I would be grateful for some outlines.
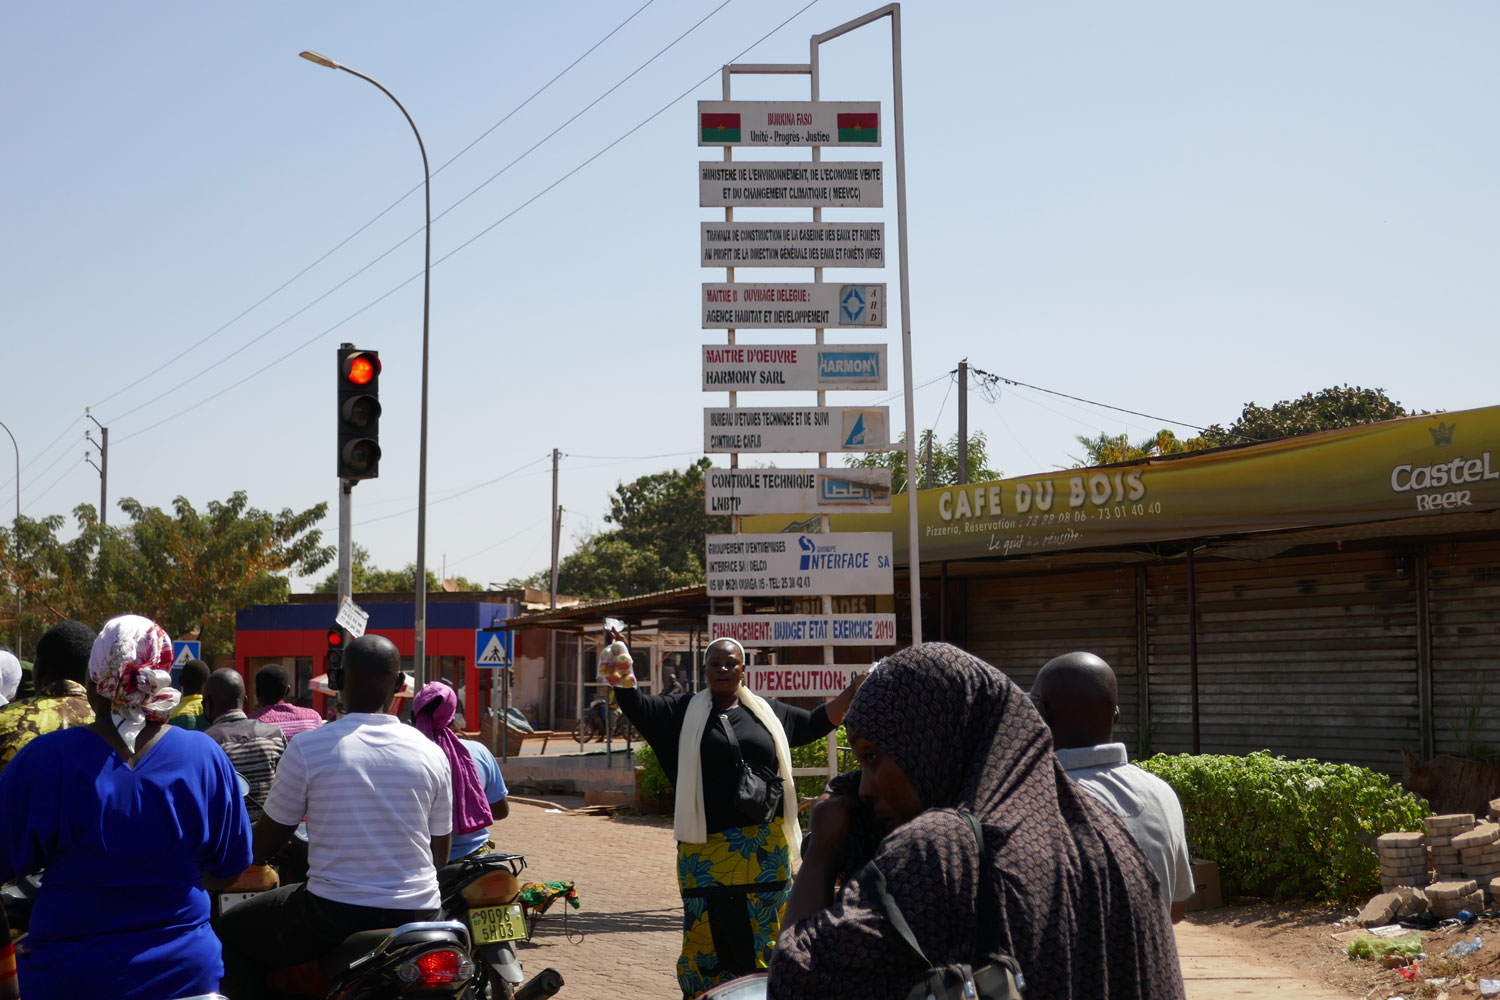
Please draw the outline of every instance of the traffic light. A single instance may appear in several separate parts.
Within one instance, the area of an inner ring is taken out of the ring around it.
[[[345,343],[338,348],[337,476],[344,480],[376,479],[381,451],[378,441],[381,408],[378,398],[381,365],[377,351],[359,349]]]
[[[342,658],[348,635],[343,626],[335,625],[329,628],[327,632],[327,674],[329,686],[336,691],[342,690],[343,677]]]

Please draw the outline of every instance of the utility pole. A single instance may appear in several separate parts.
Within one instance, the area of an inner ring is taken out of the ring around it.
[[[549,609],[555,610],[557,605],[559,565],[559,548],[561,517],[561,509],[558,503],[559,450],[554,448],[552,454],[552,494],[551,501],[552,525],[551,548],[550,599]]]
[[[100,528],[107,527],[107,481],[108,459],[108,439],[109,429],[103,425],[91,415],[90,408],[86,408],[86,417],[95,423],[101,431],[101,439],[99,446],[101,462],[96,466],[86,454],[86,460],[99,471],[101,482],[101,489],[99,509]],[[86,430],[86,438],[92,439]]]
[[[933,445],[934,431],[929,430],[924,433],[923,451],[924,475],[923,489],[931,489],[933,485]]]
[[[969,482],[968,473],[968,365],[966,357],[959,362],[958,371],[958,483],[963,486]]]

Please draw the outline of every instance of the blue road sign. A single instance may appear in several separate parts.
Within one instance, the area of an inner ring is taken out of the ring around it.
[[[511,668],[512,632],[489,632],[482,630],[475,630],[475,665],[480,668]]]
[[[174,666],[180,667],[192,659],[201,659],[201,643],[197,641],[173,641],[173,648]]]

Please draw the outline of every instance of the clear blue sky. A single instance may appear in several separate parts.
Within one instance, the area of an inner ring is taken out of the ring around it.
[[[1379,386],[1411,407],[1455,409],[1500,403],[1493,364],[1500,311],[1500,135],[1494,126],[1500,6],[1481,3],[908,3],[905,57],[913,318],[918,425],[953,433],[957,406],[945,374],[961,359],[1008,377],[1194,424],[1231,421],[1246,400],[1267,403],[1340,382]],[[11,3],[0,46],[6,156],[0,162],[0,296],[4,299],[0,415],[22,444],[23,512],[36,517],[98,500],[98,476],[83,462],[86,405],[112,429],[110,495],[167,507],[179,493],[198,505],[243,488],[259,508],[333,502],[333,352],[343,339],[381,350],[385,364],[382,478],[356,488],[356,538],[386,567],[414,559],[421,285],[421,245],[421,202],[414,195],[262,304],[237,318],[420,182],[416,145],[394,106],[365,83],[296,58],[311,47],[379,79],[404,101],[422,129],[434,167],[447,162],[645,2],[545,4],[61,4]],[[697,221],[719,216],[696,205],[694,99],[719,97],[716,69],[807,2],[732,0],[676,45],[435,224],[433,277],[430,489],[434,501],[521,468],[521,473],[430,509],[428,564],[489,583],[547,563],[548,452],[563,449],[564,547],[600,521],[615,482],[693,460],[701,448],[701,409],[725,398],[698,392],[698,345],[723,336],[697,329],[698,285],[724,273],[697,267]],[[433,179],[434,212],[451,207],[717,7],[722,0],[654,0],[612,38]],[[994,403],[971,396],[971,428],[988,433],[996,466],[1013,475],[1070,463],[1076,434],[1155,431],[1158,423],[1009,388]],[[876,26],[826,48],[824,98],[890,101],[888,34]],[[808,36],[871,8],[871,0],[821,0],[744,58],[755,61],[805,61]],[[711,73],[711,80],[485,235],[479,234]],[[804,97],[796,80],[747,81],[736,97]],[[0,438],[0,509],[11,510],[10,455]],[[894,223],[894,183],[885,210],[828,214]],[[223,326],[211,339],[133,387],[125,388]],[[806,281],[790,271],[741,276]]]

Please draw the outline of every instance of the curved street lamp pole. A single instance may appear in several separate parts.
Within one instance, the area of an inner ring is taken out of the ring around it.
[[[21,624],[22,601],[19,562],[17,547],[19,543],[19,534],[21,513],[20,498],[20,464],[19,447],[13,434],[4,423],[0,421],[0,429],[4,429],[11,440],[15,450],[16,468],[16,509],[12,550],[12,559],[16,561],[13,573],[13,582],[16,592],[15,652],[18,659],[22,657]]]
[[[408,122],[418,142],[424,169],[424,192],[426,205],[421,386],[419,455],[419,496],[416,565],[414,584],[415,608],[414,637],[414,690],[420,690],[426,680],[426,605],[425,560],[427,472],[429,332],[431,245],[431,219],[430,170],[424,143],[412,117],[398,99],[385,87],[374,79],[315,52],[303,50],[301,57],[318,65],[346,72],[369,83],[381,91],[396,105]]]

